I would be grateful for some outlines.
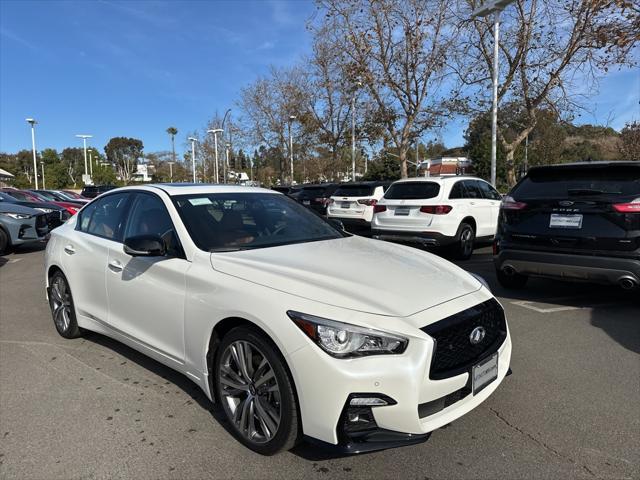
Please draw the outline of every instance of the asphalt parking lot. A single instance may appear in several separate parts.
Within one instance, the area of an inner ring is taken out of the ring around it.
[[[234,440],[220,421],[221,416],[190,380],[116,342],[94,333],[73,341],[60,338],[53,327],[44,293],[42,248],[21,250],[0,258],[0,478],[70,479],[75,478],[366,478],[466,479],[477,478],[640,478],[640,305],[629,295],[612,288],[536,280],[516,294],[499,289],[494,278],[489,248],[482,248],[460,266],[486,277],[506,309],[514,345],[512,367],[514,372],[483,405],[452,424],[435,432],[425,444],[357,456],[337,457],[305,443],[293,451],[273,457],[260,457]]]

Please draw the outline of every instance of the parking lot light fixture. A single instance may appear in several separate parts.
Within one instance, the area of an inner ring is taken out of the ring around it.
[[[496,165],[497,145],[497,116],[498,100],[497,96],[498,92],[499,52],[499,28],[500,12],[515,0],[489,0],[472,12],[472,18],[481,17],[485,17],[494,14],[494,42],[492,88],[492,133],[491,156],[491,183],[495,188],[496,184],[496,175],[497,169]]]
[[[170,183],[173,183],[173,170],[172,168],[175,162],[169,161],[171,162],[168,162],[170,170]]]
[[[25,119],[31,126],[32,145],[33,161],[34,170],[35,186],[36,191],[38,188],[37,161],[37,158],[35,142],[35,124],[38,122],[33,118],[27,118]]]
[[[43,189],[46,189],[45,175],[44,166],[44,162],[42,161],[39,163],[41,164],[42,178]]]
[[[223,167],[223,177],[224,175],[223,183],[227,185],[227,172],[229,161],[229,152],[231,145],[230,143],[226,143],[225,148],[225,161]]]
[[[84,175],[87,176],[88,174],[87,150],[87,138],[92,138],[93,136],[92,135],[82,134],[78,134],[74,136],[78,137],[76,138],[80,138],[83,140],[84,158]]]
[[[289,136],[290,148],[290,175],[291,177],[290,184],[293,185],[294,179],[294,168],[293,161],[294,163],[293,146],[293,137],[291,127],[292,122],[298,118],[294,115],[290,115],[288,121]]]
[[[222,128],[220,128],[207,130],[207,133],[210,133],[214,135],[214,144],[215,164],[214,173],[215,179],[215,183],[219,183],[219,170],[218,149],[218,145],[217,134],[219,133],[223,135],[224,131]]]
[[[188,137],[188,140],[191,141],[192,151],[192,166],[193,182],[195,185],[196,181],[196,177],[195,156],[195,144],[198,140],[197,138],[193,137]]]

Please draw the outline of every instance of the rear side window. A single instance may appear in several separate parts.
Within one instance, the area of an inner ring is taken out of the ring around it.
[[[450,199],[461,199],[465,198],[465,193],[463,183],[462,181],[457,181],[453,186],[450,193],[449,198]]]
[[[629,196],[640,196],[640,168],[614,166],[610,168],[563,168],[533,171],[512,191],[512,195],[520,199],[586,197]]]
[[[96,201],[81,211],[78,224],[78,229],[86,233],[108,239],[121,242],[122,240],[122,233],[123,213],[125,212],[130,196],[128,193],[122,193],[107,196]]]
[[[334,193],[335,196],[352,197],[362,197],[369,196],[373,195],[375,187],[370,185],[343,185],[338,188]]]
[[[396,183],[390,186],[384,196],[387,199],[393,200],[412,199],[430,199],[438,196],[440,191],[440,185],[435,182],[424,182],[408,182]]]
[[[489,184],[483,181],[477,181],[477,184],[481,191],[484,199],[488,199],[495,200],[501,200],[501,195]]]
[[[466,198],[479,199],[483,198],[482,193],[478,185],[478,182],[473,180],[468,180],[463,182],[466,193]]]

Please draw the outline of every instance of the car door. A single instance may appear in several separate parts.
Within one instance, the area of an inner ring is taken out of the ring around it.
[[[489,204],[484,198],[478,180],[464,180],[464,186],[469,207],[469,213],[473,216],[476,221],[476,237],[483,237],[491,235],[496,231],[492,228],[491,213],[491,209]]]
[[[484,200],[489,206],[491,229],[488,235],[495,235],[497,228],[501,199],[501,195],[487,182],[482,180],[478,180],[478,186],[480,187]]]
[[[108,312],[105,278],[109,249],[121,245],[123,220],[131,198],[130,193],[116,193],[97,200],[79,212],[76,227],[69,235],[63,238],[61,260],[62,266],[74,297],[77,314],[103,324],[107,322]]]
[[[140,235],[157,235],[162,237],[167,246],[167,255],[163,257],[133,257],[125,253],[121,244],[109,249],[106,283],[109,306],[109,322],[112,327],[173,361],[181,363],[184,361],[184,328],[185,274],[191,264],[185,258],[172,221],[165,205],[160,197],[150,192],[137,192],[133,200],[124,231],[124,239]]]

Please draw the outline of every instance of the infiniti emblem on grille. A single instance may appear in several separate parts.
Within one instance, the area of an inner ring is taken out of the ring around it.
[[[570,206],[574,204],[574,202],[572,201],[561,201],[560,200],[559,205],[564,206]]]
[[[470,334],[469,336],[469,340],[472,345],[476,345],[482,342],[486,335],[486,331],[483,327],[479,326],[475,328],[474,328]]]

